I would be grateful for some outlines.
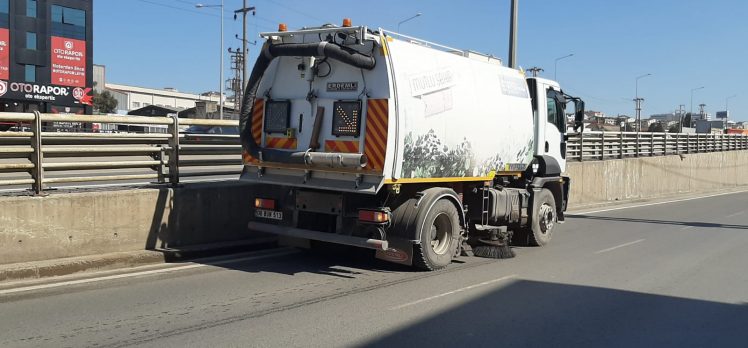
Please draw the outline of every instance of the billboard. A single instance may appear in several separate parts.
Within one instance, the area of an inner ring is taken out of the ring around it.
[[[719,119],[727,119],[729,116],[729,111],[719,111],[717,112],[716,113],[716,118]]]
[[[0,80],[8,80],[10,76],[9,72],[10,58],[10,50],[9,29],[5,28],[0,28]]]
[[[51,83],[55,85],[78,87],[85,87],[86,81],[86,41],[53,36],[51,38]]]
[[[47,102],[55,104],[70,105],[92,105],[93,102],[92,89],[88,88],[62,86],[20,82],[8,82],[0,80],[0,97],[41,102]]]

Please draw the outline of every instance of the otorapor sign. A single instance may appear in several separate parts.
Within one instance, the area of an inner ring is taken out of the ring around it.
[[[92,101],[91,88],[86,88],[38,84],[34,83],[0,81],[0,96],[9,99],[21,99],[67,105],[77,104],[92,105]]]

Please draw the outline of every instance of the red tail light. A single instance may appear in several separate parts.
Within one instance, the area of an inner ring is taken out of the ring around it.
[[[276,205],[275,204],[275,200],[269,199],[256,198],[255,201],[255,208],[262,209],[274,210]]]
[[[362,222],[380,223],[384,223],[389,221],[389,214],[383,211],[365,210],[360,210],[359,213],[358,219]]]

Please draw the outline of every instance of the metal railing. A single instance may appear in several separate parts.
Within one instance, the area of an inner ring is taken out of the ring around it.
[[[238,176],[241,169],[241,147],[238,135],[185,134],[180,132],[181,127],[196,125],[238,127],[238,120],[180,119],[176,117],[112,116],[42,114],[36,113],[0,113],[0,122],[17,124],[8,131],[0,132],[0,187],[24,185],[29,185],[37,194],[41,193],[51,184],[142,181],[177,184],[185,177]],[[83,132],[79,130],[71,132],[47,131],[58,123],[73,123],[90,125],[86,129],[96,129],[93,124],[100,125],[98,132]],[[166,128],[166,132],[118,132],[116,125],[127,125],[128,130],[138,126],[142,129]]]
[[[632,132],[586,132],[569,134],[567,145],[567,160],[575,160],[579,161],[617,159],[632,157],[655,156],[738,150],[748,150],[748,136],[739,134],[704,134]]]

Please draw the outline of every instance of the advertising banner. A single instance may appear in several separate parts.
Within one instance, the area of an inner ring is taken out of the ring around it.
[[[51,36],[51,84],[58,85],[76,87],[85,87],[86,81],[86,41]]]
[[[50,85],[45,85],[33,83],[9,82],[0,80],[0,96],[9,99],[17,99],[42,102],[47,102],[59,105],[75,106],[76,105],[93,105],[92,88],[73,87]]]
[[[9,79],[10,48],[9,33],[9,29],[4,28],[0,28],[0,79],[5,80]]]

